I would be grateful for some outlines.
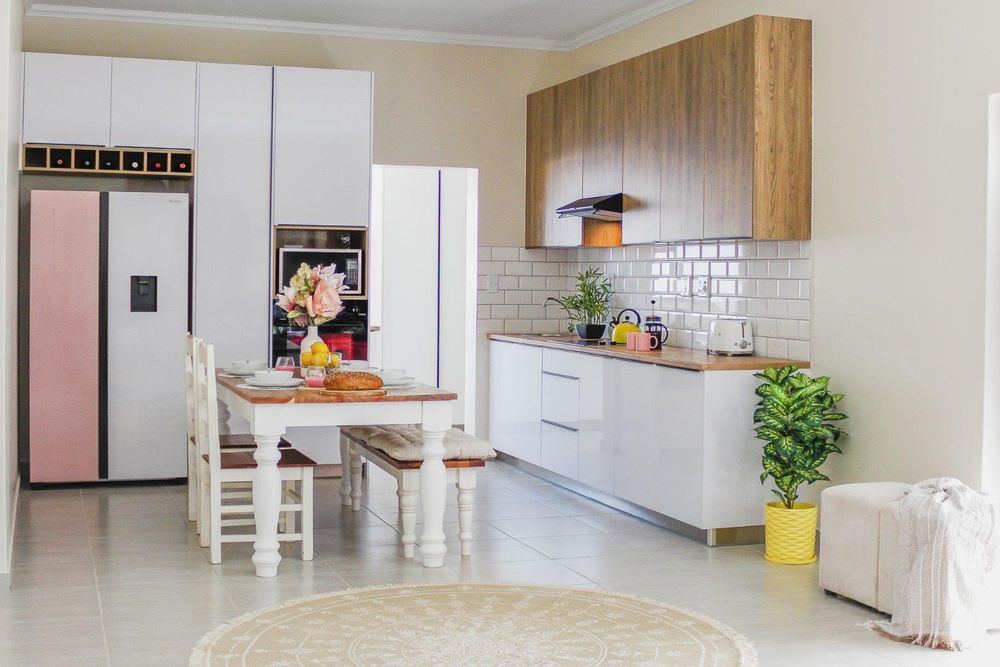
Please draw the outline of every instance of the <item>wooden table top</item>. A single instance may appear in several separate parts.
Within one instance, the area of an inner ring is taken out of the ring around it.
[[[660,350],[644,352],[628,351],[623,345],[611,346],[580,346],[571,343],[580,339],[575,336],[549,336],[510,334],[492,334],[488,337],[493,340],[540,346],[586,354],[616,358],[690,370],[705,371],[728,370],[761,370],[767,368],[779,368],[790,364],[803,368],[810,368],[810,362],[762,356],[730,356],[710,355],[706,351],[679,347],[667,346]]]
[[[323,404],[346,403],[403,402],[450,401],[459,399],[457,394],[451,391],[420,384],[404,389],[389,389],[385,395],[375,396],[339,396],[323,394],[320,390],[302,387],[291,389],[278,389],[270,390],[250,389],[238,386],[245,383],[245,378],[226,376],[217,368],[217,383],[251,404]]]

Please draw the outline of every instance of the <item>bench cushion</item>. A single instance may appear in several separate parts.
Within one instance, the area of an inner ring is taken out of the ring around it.
[[[354,440],[366,443],[370,447],[385,452],[389,457],[401,461],[422,461],[422,430],[414,425],[398,425],[375,427],[352,427],[343,429],[345,435]],[[444,443],[445,449],[444,460],[469,459],[493,459],[497,455],[489,443],[459,429],[451,429],[446,432]]]

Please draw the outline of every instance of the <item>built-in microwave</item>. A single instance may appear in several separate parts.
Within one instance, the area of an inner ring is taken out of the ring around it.
[[[334,264],[336,272],[345,274],[345,289],[341,294],[362,296],[365,292],[363,262],[363,250],[338,248],[339,249],[284,247],[279,249],[275,291],[280,291],[282,286],[287,285],[303,262],[311,266]]]

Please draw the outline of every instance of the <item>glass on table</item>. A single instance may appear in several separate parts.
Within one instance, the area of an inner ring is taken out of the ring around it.
[[[317,366],[309,366],[304,373],[304,379],[306,387],[319,388],[323,388],[327,370],[325,367]]]
[[[282,356],[277,358],[274,366],[274,370],[283,371],[295,371],[295,362],[293,357],[289,356]]]

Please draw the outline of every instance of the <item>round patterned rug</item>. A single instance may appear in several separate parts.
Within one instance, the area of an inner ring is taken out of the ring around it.
[[[460,584],[393,586],[351,590],[305,598],[247,614],[212,631],[201,640],[190,657],[191,666],[352,665],[376,666],[381,665],[669,665],[673,667],[756,667],[756,652],[744,637],[710,618],[649,600],[594,590],[542,586],[468,583]]]

